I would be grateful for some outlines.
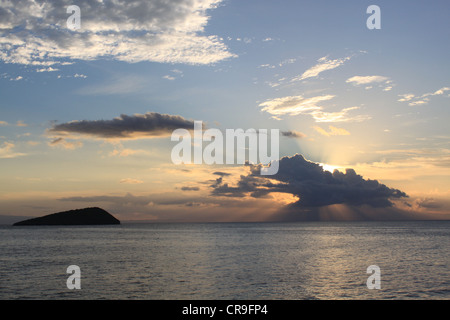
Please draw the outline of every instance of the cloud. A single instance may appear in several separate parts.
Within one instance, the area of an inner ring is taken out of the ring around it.
[[[350,108],[345,108],[340,111],[334,112],[325,112],[320,110],[314,111],[311,114],[313,118],[314,118],[316,122],[359,122],[366,121],[372,118],[368,115],[359,115],[351,116],[347,114],[351,111],[359,109],[359,107],[348,107]]]
[[[410,102],[408,105],[411,106],[421,105],[426,104],[428,103],[428,99],[423,99],[425,100],[419,100]]]
[[[408,102],[409,107],[410,106],[414,106],[427,104],[430,100],[431,97],[436,96],[444,95],[446,91],[450,91],[450,87],[444,87],[442,88],[437,90],[433,92],[426,93],[420,96],[416,96],[416,95],[411,93],[405,94],[401,94],[398,96],[401,98],[397,100],[400,102]]]
[[[182,189],[180,190],[185,191],[199,191],[199,187],[194,187],[184,186],[180,188]]]
[[[346,80],[347,83],[351,83],[355,85],[364,85],[373,83],[377,83],[389,81],[389,78],[387,77],[375,75],[376,76],[354,76]]]
[[[27,127],[28,125],[21,120],[20,120],[16,122],[16,126],[21,127]]]
[[[319,103],[333,99],[335,95],[324,95],[308,98],[307,99],[300,95],[296,96],[290,96],[268,100],[260,104],[261,110],[270,113],[277,119],[281,116],[288,115],[293,116],[303,114],[307,114],[312,116],[316,122],[330,122],[363,121],[371,118],[367,115],[349,116],[348,113],[353,110],[360,109],[357,107],[353,107],[345,108],[340,111],[334,112],[327,112],[323,111],[323,107],[319,105]]]
[[[124,184],[140,184],[145,183],[141,180],[129,178],[125,178],[127,179],[121,179],[119,182],[119,183]]]
[[[4,126],[5,124],[5,126],[8,125],[8,122],[4,121],[0,121],[0,125]]]
[[[116,77],[106,83],[102,83],[85,87],[78,90],[78,93],[85,95],[110,95],[125,94],[134,93],[138,92],[143,89],[149,85],[149,81],[145,77],[137,75],[126,75],[124,76]]]
[[[230,186],[222,181],[211,186],[213,195],[233,197],[244,197],[248,195],[254,198],[263,198],[274,192],[289,193],[300,199],[291,205],[300,208],[319,207],[340,204],[355,206],[361,206],[365,205],[376,208],[384,208],[393,206],[392,200],[408,197],[405,193],[399,190],[390,188],[376,180],[365,179],[352,169],[346,169],[345,173],[336,170],[332,173],[323,169],[319,164],[306,160],[301,154],[290,157],[284,157],[279,160],[279,172],[269,178],[259,175],[259,165],[250,165],[250,173],[246,176],[242,174],[236,186]]]
[[[111,0],[97,1],[82,0],[76,2],[81,11],[81,28],[75,31],[69,30],[66,23],[70,15],[66,13],[66,8],[75,3],[71,0],[67,0],[39,2],[26,0],[3,0],[0,5],[0,60],[9,63],[49,66],[63,63],[63,59],[82,60],[93,60],[103,58],[113,59],[132,63],[142,61],[166,63],[211,64],[234,56],[217,36],[204,34],[205,28],[209,20],[208,11],[217,7],[222,0],[176,0],[172,1],[160,0],[147,1],[143,0],[115,1]]]
[[[322,108],[318,103],[329,100],[335,97],[334,95],[325,95],[308,98],[307,99],[300,95],[296,96],[289,96],[281,98],[277,98],[272,100],[268,100],[258,105],[263,109],[261,110],[277,116],[284,115],[292,115],[307,114],[315,110],[321,110]]]
[[[165,114],[161,114],[153,112],[149,112],[145,114],[137,114],[130,116],[124,114],[111,120],[91,120],[73,121],[60,124],[56,124],[48,130],[49,134],[64,136],[78,135],[95,138],[106,139],[137,139],[157,137],[165,135],[169,135],[176,129],[180,128],[189,129],[193,129],[194,125],[193,121],[187,120],[180,116],[176,116]]]
[[[325,71],[334,69],[342,65],[347,61],[351,59],[351,57],[347,57],[339,59],[331,60],[329,60],[326,56],[319,59],[318,60],[319,63],[310,68],[304,72],[301,76],[296,77],[291,81],[299,81],[314,77],[316,77],[321,73]]]
[[[442,88],[438,90],[437,90],[432,94],[430,95],[441,95],[445,93],[445,92],[450,90],[450,87],[444,87]]]
[[[295,63],[297,59],[295,58],[289,58],[291,59],[286,59],[280,62],[278,65],[281,67],[285,65]]]
[[[232,175],[230,173],[215,171],[217,172],[213,172],[214,175],[218,175],[222,177],[224,176],[228,176]]]
[[[412,100],[415,96],[414,94],[401,94],[398,96],[402,97],[397,101],[403,102]]]
[[[150,152],[146,150],[136,149],[122,148],[120,149],[114,149],[111,153],[110,151],[109,156],[113,156],[126,157],[133,155],[151,155],[151,152]]]
[[[163,79],[169,80],[172,81],[176,79],[175,77],[169,75],[165,75],[164,77],[163,75]]]
[[[285,137],[294,138],[305,138],[306,136],[307,135],[303,133],[298,131],[293,130],[289,130],[287,131],[281,131],[281,135]]]
[[[365,86],[366,91],[374,87],[373,86],[373,85],[378,84],[379,87],[384,87],[382,91],[388,91],[392,90],[393,86],[393,81],[389,78],[384,76],[374,75],[372,76],[354,76],[346,80],[347,83],[351,83],[355,86]]]
[[[172,73],[172,75],[167,75],[163,76],[163,80],[164,79],[172,81],[175,80],[179,78],[182,78],[184,75],[183,71],[177,69],[173,69],[169,71],[173,72]]]
[[[267,64],[263,64],[257,67],[260,68],[266,68],[273,69],[276,67],[273,65]]]
[[[26,155],[23,153],[18,153],[13,151],[13,150],[15,147],[16,146],[12,143],[8,142],[4,142],[2,147],[1,145],[0,148],[0,159],[8,159]]]
[[[39,73],[44,72],[52,72],[59,71],[59,69],[51,67],[49,67],[45,68],[38,69],[35,71]]]
[[[320,127],[316,126],[314,126],[314,129],[319,133],[323,135],[328,137],[331,136],[335,136],[350,135],[350,133],[346,130],[342,128],[338,128],[330,125],[329,127],[329,131],[327,131],[324,129]]]
[[[73,142],[66,141],[64,138],[60,137],[49,142],[48,145],[52,147],[56,147],[55,146],[63,148],[69,150],[73,150],[79,148],[83,146],[83,143],[79,141]]]

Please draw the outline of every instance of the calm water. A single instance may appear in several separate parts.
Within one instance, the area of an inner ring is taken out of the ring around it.
[[[79,227],[0,227],[0,299],[235,299],[450,299],[450,221],[444,222],[408,222],[292,223],[144,224],[125,224],[118,226]],[[70,290],[66,288],[67,267],[74,264],[81,268],[81,290]],[[365,284],[370,275],[365,272],[369,265],[378,265],[381,270],[381,290],[369,290]]]

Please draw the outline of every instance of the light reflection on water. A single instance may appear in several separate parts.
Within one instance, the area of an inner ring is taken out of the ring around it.
[[[276,299],[450,299],[450,255],[449,250],[450,222],[424,222],[372,222],[242,223],[180,224],[124,224],[119,226],[75,227],[0,227],[0,299]],[[374,264],[381,268],[381,290],[370,290],[366,288],[367,267]],[[68,290],[66,268],[73,264],[81,267],[81,290]]]

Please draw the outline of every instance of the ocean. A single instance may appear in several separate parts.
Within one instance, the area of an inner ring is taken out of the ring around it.
[[[125,224],[114,226],[44,226],[22,227],[0,226],[0,299],[83,299],[204,300],[298,300],[321,299],[450,299],[450,221],[422,221],[392,222],[309,222],[287,223],[209,223]],[[78,265],[80,273],[80,289],[69,289],[67,283],[72,274],[66,272],[70,265]],[[378,265],[380,289],[368,289],[367,280],[373,275],[366,268]]]

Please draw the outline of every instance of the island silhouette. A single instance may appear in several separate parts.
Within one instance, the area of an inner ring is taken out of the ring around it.
[[[51,225],[115,225],[120,224],[120,221],[114,217],[109,213],[103,209],[96,207],[91,207],[89,208],[77,209],[73,210],[55,213],[35,218],[24,220],[13,224],[13,226],[28,226]]]

